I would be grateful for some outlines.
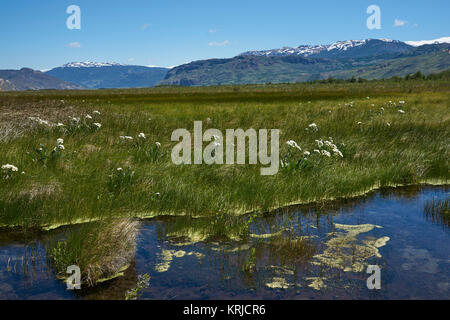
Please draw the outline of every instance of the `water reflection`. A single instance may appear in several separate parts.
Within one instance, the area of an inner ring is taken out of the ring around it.
[[[235,217],[219,214],[209,218],[162,218],[138,223],[130,220],[110,221],[63,228],[45,233],[29,233],[26,240],[20,230],[0,233],[0,299],[37,298],[123,299],[128,291],[136,286],[138,275],[150,274],[150,287],[142,291],[142,297],[149,299],[263,299],[332,298],[336,299],[447,298],[450,280],[449,203],[448,187],[415,187],[396,189],[384,189],[366,196],[353,199],[280,209],[273,213]],[[66,291],[62,278],[66,266],[71,263],[80,264],[83,271],[83,290],[74,293]],[[368,264],[378,264],[382,270],[382,290],[370,291],[366,286]]]

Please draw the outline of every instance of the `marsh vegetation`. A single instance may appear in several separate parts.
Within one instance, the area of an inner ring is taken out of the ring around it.
[[[329,201],[362,195],[375,188],[426,183],[447,185],[449,178],[450,107],[449,82],[444,80],[426,81],[413,80],[405,82],[333,83],[187,88],[177,87],[125,90],[20,92],[0,94],[0,166],[0,227],[23,235],[66,227],[71,230],[45,241],[46,259],[53,270],[62,277],[66,267],[72,264],[81,265],[83,282],[92,286],[121,273],[133,263],[136,249],[137,220],[166,217],[174,222],[161,225],[155,232],[178,247],[200,242],[219,243],[213,251],[239,254],[228,262],[238,266],[239,275],[250,282],[258,280],[257,272],[271,260],[273,279],[259,279],[272,288],[296,287],[282,276],[297,274],[299,262],[334,270],[360,272],[368,260],[379,257],[378,249],[388,243],[387,234],[360,240],[360,234],[378,229],[378,223],[354,229],[344,223],[331,226],[335,236],[318,244],[306,233],[284,220],[283,225],[254,223],[274,210],[295,204],[314,203],[320,207]],[[178,127],[193,131],[194,121],[203,121],[204,128],[280,129],[280,172],[273,176],[261,176],[259,165],[174,165],[171,160],[171,133]],[[200,261],[205,254],[194,250],[169,248],[160,253],[161,259],[156,265],[161,274],[168,270],[171,263],[185,257],[194,257]],[[439,222],[448,222],[448,201],[427,204],[426,215]],[[305,285],[320,289],[327,285],[322,273],[314,273]],[[140,286],[128,286],[131,299],[139,294]]]

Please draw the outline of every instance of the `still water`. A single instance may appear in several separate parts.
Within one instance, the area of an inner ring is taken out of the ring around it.
[[[0,230],[0,299],[123,299],[127,291],[136,286],[138,275],[149,274],[151,284],[141,291],[141,299],[450,299],[450,251],[449,186],[439,187],[413,187],[381,190],[360,198],[318,205],[291,207],[261,216],[239,218],[232,221],[219,215],[211,219],[168,218],[140,222],[135,255],[124,276],[102,284],[93,289],[85,289],[76,292],[66,290],[66,284],[56,278],[54,269],[47,262],[45,244],[48,235],[42,233],[24,240],[22,235]],[[381,290],[367,289],[367,265],[378,265],[381,271]],[[55,234],[65,231],[56,229]]]

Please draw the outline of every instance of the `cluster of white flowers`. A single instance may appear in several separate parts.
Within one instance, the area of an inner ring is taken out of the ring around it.
[[[295,142],[297,141],[291,140],[290,140],[286,142],[286,144],[293,148],[295,148],[299,150],[300,151],[302,150],[300,146]]]
[[[308,128],[314,131],[318,131],[319,129],[320,128],[316,125],[318,124],[312,123],[309,125],[308,124]]]
[[[19,169],[15,166],[11,164],[5,164],[7,165],[2,165],[2,170],[13,172],[17,172],[18,170]]]
[[[52,150],[56,152],[59,150],[65,150],[65,148],[63,144],[64,144],[64,140],[62,138],[58,138],[60,139],[57,139],[56,145],[54,149]]]
[[[89,121],[94,119],[93,118],[90,114],[86,114],[85,117],[85,121],[82,122],[80,117],[69,116],[69,120],[74,123],[71,124],[74,125],[78,128],[88,128],[99,129],[102,127],[101,123],[97,122],[93,122]],[[95,110],[93,113],[95,115],[100,115],[100,112]],[[63,124],[59,124],[57,125],[62,127],[65,125]]]
[[[314,140],[317,144],[319,149],[315,149],[314,152],[319,153],[325,156],[330,157],[332,152],[336,155],[341,156],[339,157],[343,158],[343,154],[342,153],[338,148],[331,137],[329,137],[328,140]],[[326,149],[325,148],[325,147],[329,149],[328,150]]]

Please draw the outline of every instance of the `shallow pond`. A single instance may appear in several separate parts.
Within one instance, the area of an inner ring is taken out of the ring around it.
[[[1,231],[0,242],[0,299],[123,299],[127,290],[135,287],[138,275],[147,274],[151,277],[149,287],[140,291],[142,299],[448,299],[450,290],[450,250],[449,191],[448,187],[413,187],[381,190],[364,197],[317,206],[300,206],[284,209],[267,215],[230,220],[220,215],[211,219],[168,218],[140,222],[137,240],[137,249],[134,258],[124,276],[102,284],[93,289],[84,289],[76,292],[66,290],[66,285],[55,277],[55,272],[46,260],[46,234],[25,240],[19,236]],[[367,265],[378,265],[381,271],[381,290],[367,289]]]

